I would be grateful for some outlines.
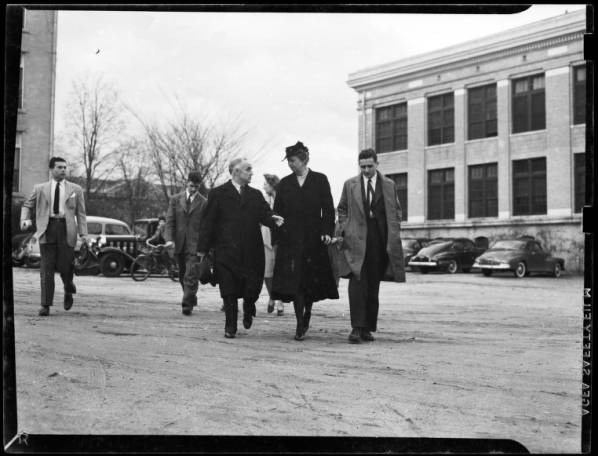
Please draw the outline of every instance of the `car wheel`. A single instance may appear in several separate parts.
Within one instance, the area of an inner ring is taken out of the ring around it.
[[[422,274],[426,274],[430,271],[426,268],[420,268],[420,273]]]
[[[482,269],[482,272],[484,276],[488,276],[487,277],[492,275],[493,271],[490,269]]]
[[[518,262],[514,271],[514,275],[518,278],[522,278],[526,276],[527,272],[527,268],[525,263],[523,262]]]
[[[130,268],[130,273],[133,280],[138,281],[142,281],[146,280],[149,276],[152,270],[154,265],[153,259],[151,256],[143,254],[139,254],[132,264]]]
[[[454,274],[457,273],[459,268],[456,260],[451,260],[448,265],[447,270],[450,274]]]
[[[124,269],[124,261],[123,256],[117,253],[109,253],[104,255],[100,261],[100,271],[104,276],[109,277],[116,277],[120,275]]]
[[[561,276],[562,269],[560,263],[556,262],[555,264],[552,272],[553,276],[557,278]]]

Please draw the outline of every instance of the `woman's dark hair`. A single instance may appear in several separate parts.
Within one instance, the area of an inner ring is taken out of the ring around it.
[[[285,149],[286,156],[285,158],[287,159],[293,156],[298,157],[301,161],[305,161],[309,159],[309,150],[300,140],[294,145],[290,146]]]

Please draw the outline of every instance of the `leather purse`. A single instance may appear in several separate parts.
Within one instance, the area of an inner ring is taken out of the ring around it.
[[[201,284],[206,284],[210,283],[214,287],[217,283],[216,276],[214,270],[214,265],[213,256],[211,252],[210,252],[203,257],[198,266],[198,278]]]

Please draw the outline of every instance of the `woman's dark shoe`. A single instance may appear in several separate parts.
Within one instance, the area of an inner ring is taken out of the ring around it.
[[[268,313],[272,313],[274,310],[275,304],[273,300],[271,298],[268,303],[267,310]]]
[[[375,339],[371,333],[368,329],[362,328],[361,331],[360,336],[362,340],[367,341],[374,341]]]
[[[301,341],[304,340],[304,336],[305,332],[303,327],[301,324],[297,324],[295,337],[295,340]]]
[[[353,329],[348,338],[349,342],[354,344],[361,343],[361,339],[360,330],[357,328],[353,328]]]
[[[310,320],[311,316],[311,312],[305,312],[303,316],[303,333],[305,334],[309,328]]]

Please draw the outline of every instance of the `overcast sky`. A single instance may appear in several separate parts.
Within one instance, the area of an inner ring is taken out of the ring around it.
[[[285,147],[300,140],[310,148],[310,168],[328,174],[336,206],[345,179],[356,174],[356,157],[358,150],[356,93],[346,85],[349,72],[438,49],[581,8],[581,5],[536,5],[521,14],[509,15],[369,14],[349,14],[233,13],[61,11],[58,16],[56,99],[56,134],[64,128],[64,108],[72,80],[84,74],[100,73],[120,90],[124,101],[147,118],[163,119],[173,113],[166,98],[175,96],[183,100],[191,112],[225,120],[236,116],[251,133],[246,142],[245,155],[251,158],[259,152],[260,159],[255,162],[252,185],[261,188],[264,173],[274,173],[282,177],[290,172],[283,159]],[[129,128],[132,133],[139,127],[131,121]]]

